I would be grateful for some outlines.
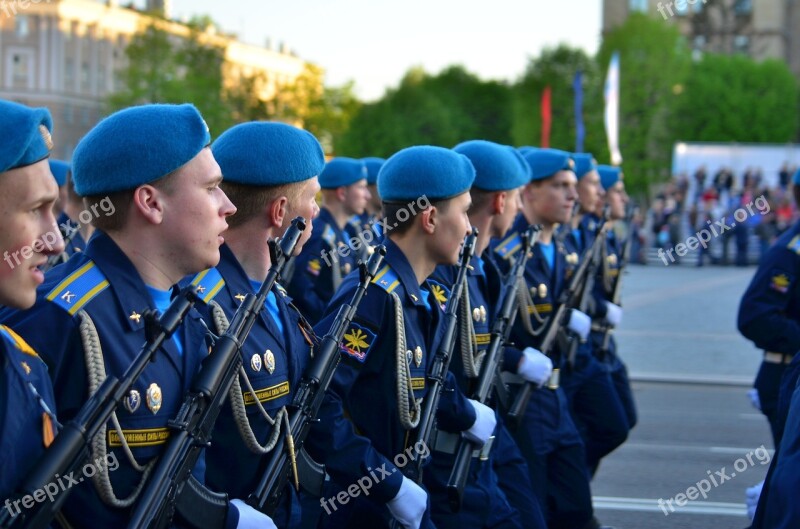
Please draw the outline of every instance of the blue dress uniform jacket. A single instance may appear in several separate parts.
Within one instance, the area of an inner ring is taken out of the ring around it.
[[[552,389],[544,387],[533,391],[520,426],[512,434],[529,466],[530,479],[540,503],[545,510],[545,517],[549,528],[570,528],[581,527],[592,519],[593,514],[584,454],[584,445],[570,414],[567,399],[563,388]],[[539,317],[545,320],[554,313],[556,301],[566,281],[567,259],[564,247],[554,241],[557,246],[554,253],[554,270],[550,269],[539,242],[532,248],[532,257],[527,260],[524,278]],[[519,215],[511,229],[500,241],[492,245],[492,256],[501,272],[508,273],[516,252],[520,250],[519,235],[529,224],[523,215]],[[511,340],[518,348],[539,346],[539,338],[531,336],[525,331],[518,316],[512,329]],[[510,347],[506,352],[505,369],[515,374],[522,353]],[[561,352],[553,359],[554,369],[564,367]],[[541,325],[529,309],[531,326],[537,330]],[[517,391],[512,383],[512,399]]]
[[[107,374],[119,376],[126,370],[145,342],[143,311],[156,308],[146,287],[132,263],[107,234],[97,231],[85,251],[63,265],[51,270],[38,290],[36,303],[32,309],[2,315],[2,319],[40,352],[49,366],[61,421],[71,420],[89,396],[86,364],[79,326],[79,311],[86,311],[97,328]],[[167,422],[175,415],[201,360],[208,353],[203,326],[199,312],[191,311],[178,330],[183,350],[181,355],[173,339],[167,341],[147,366],[116,413],[134,456],[141,465],[146,464],[158,455],[168,437]],[[101,501],[90,479],[86,479],[72,491],[62,511],[73,527],[124,527],[129,510],[112,508]],[[122,450],[115,429],[109,424],[106,441],[109,453],[119,461],[118,469],[109,473],[117,498],[124,498],[131,494],[142,476],[135,470]],[[203,464],[201,459],[196,470],[201,482]]]
[[[461,510],[454,515],[448,505],[446,486],[454,463],[453,453],[437,451],[425,476],[425,483],[432,496],[432,516],[438,527],[462,528],[467,527],[532,527],[544,529],[544,521],[527,474],[527,466],[498,414],[498,422],[489,461],[483,462],[474,457],[466,485]],[[471,318],[473,327],[476,349],[479,354],[487,350],[491,339],[490,333],[497,303],[496,295],[500,290],[498,273],[493,264],[473,256],[467,275]],[[439,266],[428,280],[438,301],[443,304],[447,302],[458,271],[457,266]],[[477,380],[466,376],[461,350],[460,337],[456,344],[450,366],[451,371],[465,394],[469,395]],[[523,465],[523,474],[516,473],[514,482],[504,483],[497,469],[498,450],[504,451],[499,457],[519,455],[517,461]],[[517,506],[506,496],[505,490],[515,489],[522,493],[518,498],[527,498],[523,505]],[[497,287],[492,291],[490,283]]]
[[[788,410],[788,406],[797,381],[800,365],[797,353],[800,348],[800,262],[800,221],[778,238],[762,259],[757,271],[741,300],[738,317],[738,327],[743,336],[753,341],[755,345],[767,352],[757,375],[754,386],[758,391],[762,411],[769,420],[776,446],[778,446]]]
[[[396,391],[396,348],[397,330],[392,292],[399,297],[404,318],[404,328],[412,386],[415,399],[424,398],[427,393],[426,375],[443,335],[443,313],[428,284],[427,307],[415,275],[405,256],[393,241],[386,240],[387,252],[382,267],[368,288],[355,317],[343,340],[342,361],[336,371],[331,388],[341,399],[347,417],[359,433],[371,442],[364,444],[361,438],[331,440],[330,451],[348,453],[349,465],[327,466],[332,478],[339,483],[352,483],[381,467],[390,474],[374,483],[370,496],[383,503],[394,498],[400,488],[402,476],[394,462],[403,462],[398,456],[409,450],[412,456],[419,457],[413,446],[413,431],[407,432],[400,424]],[[437,417],[439,429],[452,432],[460,432],[472,426],[476,418],[474,410],[460,391],[455,390],[455,379],[448,373],[441,396]],[[369,515],[369,523],[380,523],[379,519],[388,520],[388,511],[380,506],[380,513],[375,514],[375,504],[370,504],[361,496],[338,509],[341,522],[333,522],[332,526],[360,523]],[[315,327],[319,335],[327,331],[340,306],[350,301],[359,281],[358,272],[348,276],[328,307],[326,317]],[[346,420],[343,414],[335,420]]]
[[[313,332],[294,306],[283,287],[276,283],[272,289],[278,308],[283,330],[278,327],[268,309],[262,309],[241,350],[243,366],[250,382],[264,409],[274,418],[282,407],[290,404],[309,356]],[[245,498],[254,491],[262,475],[264,465],[272,455],[262,456],[249,451],[240,434],[228,400],[216,423],[212,442],[206,453],[206,483],[214,490],[227,493],[234,498]],[[220,249],[221,259],[217,267],[197,274],[190,282],[199,286],[204,303],[217,302],[230,322],[247,294],[256,294],[250,281],[230,248],[224,243]],[[252,430],[261,445],[266,444],[272,429],[260,413],[250,392],[242,385],[243,398]],[[283,497],[283,508],[273,519],[278,526],[286,527],[299,522],[299,503],[290,501],[293,496],[290,492]],[[209,305],[198,307],[207,322],[213,322]],[[283,432],[286,425],[280,424]]]
[[[0,501],[4,501],[14,492],[38,460],[56,432],[52,414],[56,411],[52,385],[45,364],[32,348],[20,337],[5,326],[0,326],[0,352],[2,363],[0,386],[0,464]],[[10,506],[11,514],[19,514],[20,504]],[[45,410],[33,390],[43,399],[50,413]]]
[[[84,251],[87,244],[79,230],[79,225],[68,217],[66,213],[62,213],[59,217],[57,221],[60,229],[66,234],[65,237],[70,237],[69,242],[66,242],[64,252],[69,257],[76,253]]]
[[[322,208],[319,215],[313,222],[313,233],[296,259],[295,270],[288,288],[298,308],[311,324],[315,325],[321,318],[325,309],[335,292],[334,266],[339,268],[340,278],[344,278],[355,266],[358,257],[348,244],[349,238],[345,230],[339,229],[334,218],[327,209]]]

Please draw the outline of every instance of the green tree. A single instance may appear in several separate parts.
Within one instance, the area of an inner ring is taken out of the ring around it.
[[[706,54],[701,60],[693,64],[676,106],[675,125],[679,139],[686,141],[747,142],[766,142],[781,143],[794,141],[798,114],[798,88],[796,80],[787,66],[782,62],[770,60],[759,63],[742,55],[729,56]]]
[[[659,17],[651,18],[643,14],[636,13],[631,15],[623,25],[605,35],[597,57],[598,64],[604,76],[612,53],[618,50],[620,54],[620,92],[619,141],[627,185],[634,192],[647,193],[651,184],[667,178],[670,173],[672,146],[679,132],[673,128],[676,99],[687,78],[691,60],[691,54],[677,28]]]

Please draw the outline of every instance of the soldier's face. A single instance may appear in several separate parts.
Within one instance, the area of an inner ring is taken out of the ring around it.
[[[169,260],[175,266],[178,273],[185,275],[198,272],[217,265],[220,257],[219,248],[224,241],[222,235],[228,226],[225,218],[235,213],[236,209],[220,187],[223,175],[209,148],[205,148],[194,158],[177,171],[168,190],[164,191],[166,207],[164,208],[163,225],[164,235],[168,243]]]
[[[511,227],[516,217],[521,210],[522,206],[521,197],[521,190],[517,188],[506,193],[504,208],[503,212],[497,217],[497,221],[493,227],[491,236],[498,238],[505,234]]]
[[[316,196],[320,189],[317,177],[313,178],[303,182],[303,186],[294,204],[291,204],[287,211],[287,218],[284,222],[284,227],[288,227],[290,220],[298,216],[303,217],[306,221],[306,227],[297,243],[294,254],[298,256],[304,244],[308,241],[312,233],[312,221],[319,213],[319,207],[316,201]]]
[[[36,297],[36,287],[44,281],[44,274],[37,268],[47,261],[47,256],[62,253],[64,246],[52,209],[58,195],[58,187],[50,171],[47,159],[32,165],[0,173],[0,219],[2,226],[0,233],[0,248],[3,258],[0,268],[0,304],[21,309],[28,308],[34,304]]]
[[[465,236],[472,230],[467,213],[471,204],[471,196],[467,191],[449,200],[449,205],[442,207],[437,207],[436,222],[432,240],[432,250],[435,257],[436,264],[454,264],[458,263],[459,250]]]
[[[608,191],[606,196],[609,207],[610,220],[617,220],[625,218],[625,207],[628,201],[628,197],[625,191],[624,184],[622,181],[618,181]]]
[[[605,193],[600,182],[599,174],[593,170],[583,176],[579,181],[577,187],[578,199],[582,210],[586,212],[595,212],[598,206],[602,208]]]
[[[371,198],[371,194],[368,188],[366,178],[345,188],[344,200],[346,208],[350,214],[363,214]]]
[[[570,220],[572,211],[577,195],[576,189],[577,179],[573,171],[564,170],[551,177],[537,184],[531,184],[526,192],[531,197],[530,204],[533,216],[540,222],[550,224],[565,223]]]

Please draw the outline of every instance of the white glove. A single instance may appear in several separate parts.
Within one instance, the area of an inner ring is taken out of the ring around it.
[[[764,484],[764,480],[762,482],[752,487],[746,489],[746,496],[747,514],[751,521],[754,519],[755,514],[758,503],[760,496]]]
[[[496,425],[496,417],[493,409],[475,400],[469,399],[468,402],[472,405],[475,410],[476,415],[476,419],[473,425],[467,430],[463,432],[464,436],[469,440],[481,446],[486,443],[493,433]]]
[[[540,387],[550,378],[553,368],[552,360],[535,348],[528,347],[523,350],[523,355],[516,373],[527,381],[534,383]]]
[[[232,507],[237,509],[239,513],[239,519],[237,525],[237,529],[278,529],[271,518],[248,505],[243,501],[239,499],[234,499],[230,501]]]
[[[589,335],[591,327],[591,318],[584,313],[576,309],[571,309],[567,327],[573,332],[579,336],[581,340],[585,340]]]
[[[408,529],[419,529],[423,517],[427,507],[427,494],[420,486],[404,476],[400,489],[395,497],[386,504],[392,516],[402,525]]]
[[[622,322],[623,309],[619,306],[606,300],[606,314],[605,318],[608,323],[612,326],[616,327]]]
[[[753,407],[761,411],[761,407],[760,400],[758,391],[756,388],[752,388],[747,392],[747,396],[748,396]]]

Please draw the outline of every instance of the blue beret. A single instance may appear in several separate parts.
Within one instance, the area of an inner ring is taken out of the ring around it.
[[[210,138],[208,127],[197,109],[191,104],[174,105],[152,104],[127,108],[107,117],[98,124],[78,143],[73,156],[73,179],[77,195],[88,196],[131,190],[142,185],[161,179],[189,162],[209,144]]]
[[[475,169],[467,157],[450,149],[431,146],[414,146],[403,149],[390,157],[381,169],[378,178],[378,190],[382,200],[388,202],[408,200],[415,200],[423,196],[432,201],[449,199],[470,190],[475,177]]]
[[[523,153],[523,156],[528,163],[531,169],[531,181],[543,180],[552,176],[562,170],[574,170],[574,162],[571,157],[570,153],[562,150],[547,148],[529,150]]]
[[[52,127],[52,119],[48,110],[44,108],[32,108],[16,103],[0,100],[0,173],[13,169],[33,164],[47,158],[53,146],[50,134]]]
[[[575,164],[575,168],[574,170],[576,175],[579,180],[585,175],[591,171],[597,169],[597,165],[596,161],[592,155],[587,153],[575,153],[571,155]]]
[[[59,187],[65,185],[67,177],[67,173],[69,172],[70,168],[69,164],[63,161],[50,158],[49,160],[50,170],[54,177]]]
[[[598,165],[597,170],[599,174],[602,187],[607,190],[619,181],[621,171],[619,167],[604,165]]]
[[[798,168],[793,177],[793,184],[796,185],[800,185],[800,168]]]
[[[483,140],[472,140],[457,145],[453,150],[466,156],[471,162],[475,169],[476,175],[472,187],[487,191],[501,191],[514,189],[527,183],[530,179],[529,167],[520,154],[514,148]]]
[[[377,177],[380,169],[386,160],[382,158],[374,157],[368,157],[362,159],[367,168],[368,174],[367,181],[368,185],[376,185],[377,181]]]
[[[332,189],[353,184],[368,177],[367,168],[363,161],[345,157],[338,157],[331,160],[327,163],[319,176],[319,183],[322,189]]]
[[[234,126],[221,135],[212,145],[212,152],[222,170],[224,181],[255,186],[275,186],[303,181],[319,175],[325,165],[323,150],[317,139],[309,132],[286,124],[275,122],[250,122]]]

